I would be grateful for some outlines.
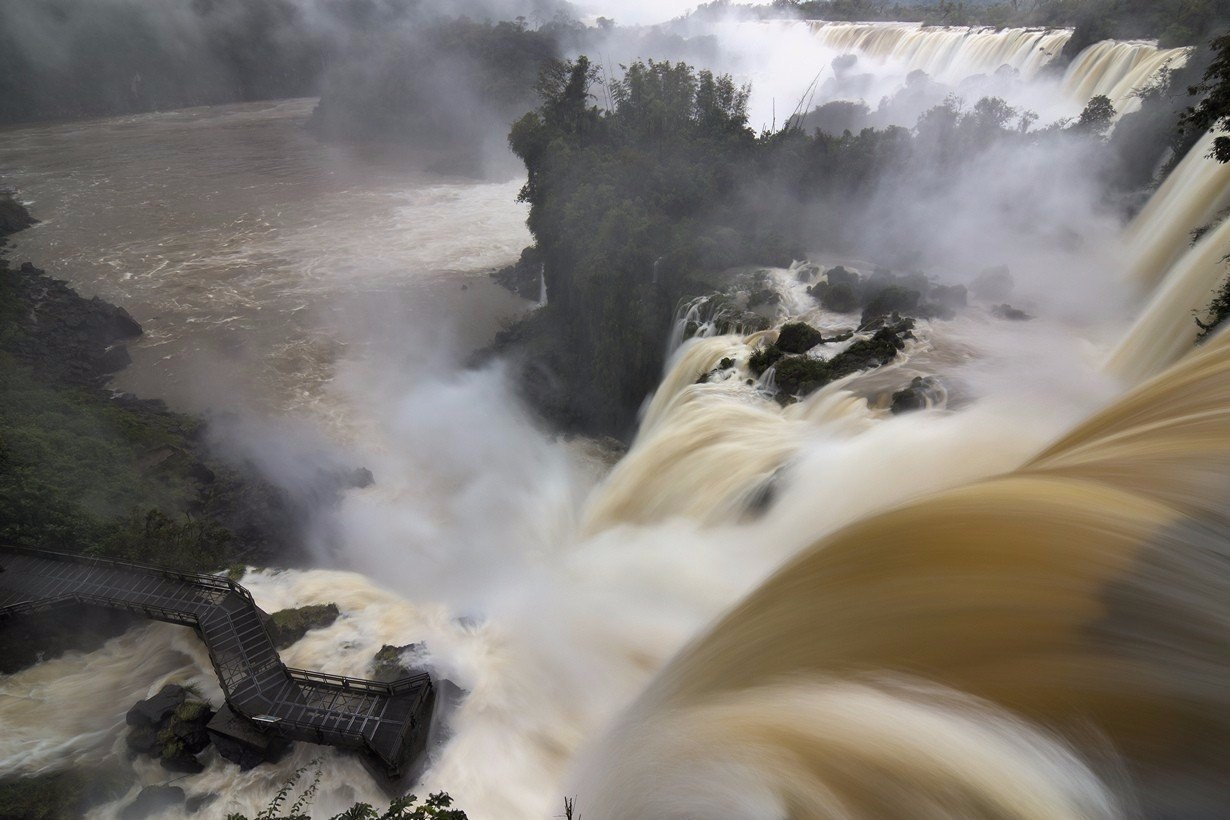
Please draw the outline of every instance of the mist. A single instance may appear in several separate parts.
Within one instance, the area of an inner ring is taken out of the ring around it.
[[[1187,674],[1121,660],[1137,635],[1132,584],[1209,613],[1225,579],[1192,584],[1187,564],[1150,575],[1151,551],[1221,498],[1193,490],[1182,504],[1154,486],[1164,474],[1186,489],[1226,472],[1219,440],[1215,408],[1223,335],[1193,352],[1194,322],[1224,275],[1224,170],[1156,135],[1136,146],[1144,159],[1127,174],[1113,145],[1138,106],[1151,118],[1175,100],[1135,92],[1193,57],[1192,50],[1110,43],[1056,69],[1073,29],[997,31],[753,18],[736,8],[689,15],[685,4],[328,2],[80,2],[8,3],[0,17],[0,119],[6,126],[0,167],[42,224],[14,236],[8,255],[38,260],[83,292],[127,305],[146,331],[111,388],[161,400],[208,423],[200,437],[216,458],[275,486],[294,521],[295,556],[236,552],[226,568],[267,612],[332,601],[341,616],[280,650],[284,665],[368,679],[376,652],[390,649],[445,690],[413,789],[448,792],[473,819],[548,817],[574,794],[582,817],[875,815],[924,807],[936,816],[995,807],[1008,817],[1108,816],[1176,807],[1151,778],[1185,773],[1183,756],[1148,758],[1152,713],[1185,738],[1176,700],[1199,704],[1220,733],[1226,718]],[[31,779],[48,771],[118,765],[129,781],[89,816],[117,817],[144,787],[170,781],[157,759],[127,754],[125,711],[170,682],[223,702],[208,650],[180,626],[144,624],[94,647],[30,666],[0,680],[0,776]],[[296,768],[320,769],[312,812],[327,817],[386,792],[352,752],[298,742],[284,760],[243,771],[211,750],[179,785],[189,799],[215,795],[204,816],[260,812]],[[1218,644],[1176,629],[1178,650],[1224,681]],[[538,301],[506,293],[490,277],[532,245],[522,271]],[[782,362],[833,368],[807,391],[787,391]],[[687,72],[654,75],[648,58],[731,75],[727,87]],[[801,324],[820,340],[756,366]],[[1193,765],[1197,806],[1225,790]],[[885,357],[846,371],[835,362],[887,343]],[[1059,675],[1029,653],[1033,635],[1066,664]],[[844,276],[863,288],[848,306],[825,298]],[[636,109],[655,77],[685,78]],[[1171,681],[1187,701],[1151,691],[1141,681]],[[593,70],[568,98],[581,55]],[[1012,671],[1045,696],[1021,696]]]

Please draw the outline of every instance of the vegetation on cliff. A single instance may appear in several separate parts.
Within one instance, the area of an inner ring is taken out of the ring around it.
[[[114,395],[104,387],[109,376],[129,363],[123,342],[139,335],[142,329],[123,310],[96,299],[87,300],[27,263],[15,269],[0,257],[0,542],[146,562],[194,571],[215,570],[240,560],[256,560],[290,553],[289,514],[281,495],[251,476],[243,476],[208,454],[201,421],[168,411],[161,402]]]
[[[791,123],[781,130],[757,135],[747,126],[747,90],[730,79],[681,63],[635,62],[620,79],[605,81],[611,107],[599,109],[594,90],[604,78],[584,56],[575,61],[553,63],[539,83],[541,106],[515,123],[508,140],[528,171],[521,198],[530,204],[529,224],[550,296],[546,307],[503,336],[503,343],[523,346],[533,368],[550,371],[552,377],[529,380],[532,401],[549,407],[551,420],[566,427],[617,436],[630,432],[635,412],[660,375],[669,327],[680,302],[713,290],[708,280],[721,270],[741,265],[784,265],[801,256],[804,244],[839,249],[867,223],[867,204],[885,187],[936,186],[955,168],[992,149],[1020,147],[1046,140],[1101,140],[1113,111],[1104,97],[1094,100],[1079,121],[1031,131],[1032,115],[991,97],[967,107],[955,97],[923,114],[914,130],[894,127],[836,135]]]

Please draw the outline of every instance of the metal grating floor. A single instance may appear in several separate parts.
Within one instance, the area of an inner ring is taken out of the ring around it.
[[[398,776],[413,752],[421,751],[434,703],[434,686],[426,672],[391,684],[287,668],[281,661],[250,594],[241,586],[220,577],[183,574],[151,567],[20,548],[0,547],[0,618],[75,602],[120,609],[195,628],[207,647],[230,708],[265,731],[286,738],[362,750],[373,754],[390,776]]]

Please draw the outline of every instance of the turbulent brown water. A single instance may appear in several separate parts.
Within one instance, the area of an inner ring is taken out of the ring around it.
[[[523,207],[514,202],[519,181],[492,183],[426,170],[432,157],[332,147],[319,142],[302,128],[316,100],[224,106],[0,131],[0,169],[43,224],[14,238],[11,259],[30,260],[83,291],[126,306],[146,331],[131,350],[136,365],[121,374],[117,387],[165,397],[190,410],[232,410],[251,400],[274,412],[303,408],[321,400],[338,359],[362,357],[373,339],[397,335],[409,345],[441,333],[453,337],[461,348],[486,344],[501,319],[515,315],[524,305],[481,274],[514,258],[529,240]]]
[[[148,330],[122,383],[191,408],[246,410],[255,421],[235,434],[284,481],[313,464],[302,441],[320,442],[373,469],[376,485],[349,493],[329,522],[329,570],[248,572],[243,580],[265,610],[333,600],[344,616],[286,651],[287,664],[362,676],[381,644],[426,643],[418,661],[467,690],[418,790],[447,789],[475,819],[551,817],[573,793],[583,817],[1118,817],[1147,808],[1182,815],[1225,804],[1228,630],[1224,505],[1230,456],[1229,342],[1222,336],[1193,352],[1191,313],[1213,284],[1208,245],[1187,246],[1186,233],[1219,210],[1224,188],[1206,183],[1213,166],[1194,153],[1131,227],[1092,213],[1077,179],[1063,192],[1087,241],[1031,251],[1037,236],[945,214],[980,230],[976,251],[1007,254],[1034,322],[1002,323],[978,300],[954,322],[926,322],[894,365],[838,382],[785,409],[766,399],[745,364],[762,335],[695,338],[675,349],[629,453],[610,471],[583,446],[545,436],[518,406],[501,367],[466,372],[449,363],[523,305],[485,285],[482,269],[510,260],[526,239],[515,183],[477,182],[320,146],[298,129],[311,103],[296,100],[6,131],[0,161],[45,224],[21,236],[15,253],[131,309]],[[203,647],[183,628],[151,623],[86,656],[70,655],[0,680],[0,775],[122,758],[124,710],[167,682],[192,683],[216,703],[221,697]],[[381,794],[354,758],[302,743],[283,764],[243,772],[212,756],[203,774],[176,782],[191,795],[220,794],[206,815],[259,811],[294,768],[320,761],[320,816]],[[1006,54],[1032,71],[1057,34],[944,31],[927,58]],[[768,272],[782,298],[778,321],[799,317],[832,334],[852,320],[819,309],[792,269]],[[952,382],[951,400],[924,412],[892,417],[885,400],[914,376],[936,372]],[[1087,63],[1130,70],[1148,45]],[[168,780],[159,766],[138,759],[133,770],[144,785]],[[738,362],[730,376],[696,383],[725,356]],[[92,815],[112,818],[135,791]],[[956,254],[948,274],[973,275]]]

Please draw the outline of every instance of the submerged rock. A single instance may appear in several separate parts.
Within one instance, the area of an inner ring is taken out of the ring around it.
[[[178,786],[154,785],[144,787],[135,799],[120,811],[119,816],[122,820],[144,820],[145,818],[165,816],[170,810],[183,804],[186,798],[184,790]]]
[[[969,291],[975,298],[985,301],[1003,301],[1010,297],[1014,289],[1014,280],[1007,266],[997,266],[985,270],[978,274],[969,287]]]
[[[996,305],[992,309],[992,315],[1000,319],[1011,321],[1028,321],[1033,318],[1031,315],[1010,305],[1005,303]]]
[[[936,404],[943,399],[946,392],[941,381],[932,376],[914,378],[908,387],[896,392],[892,396],[890,409],[893,414],[900,414],[925,409]]]

